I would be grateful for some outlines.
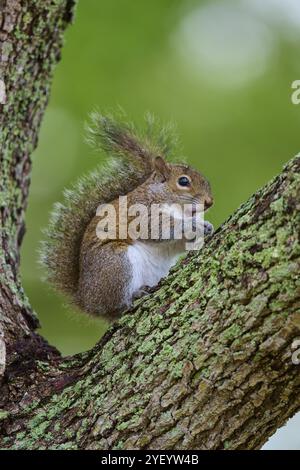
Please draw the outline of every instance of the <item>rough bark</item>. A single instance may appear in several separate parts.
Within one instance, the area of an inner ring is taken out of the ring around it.
[[[18,272],[19,260],[19,250],[25,230],[24,215],[28,194],[31,164],[30,155],[36,146],[40,123],[48,98],[53,69],[60,57],[64,30],[72,18],[74,0],[0,0],[0,167],[1,171],[0,188],[0,222],[1,226],[0,243],[0,280],[1,286],[0,299],[1,324],[3,331],[0,336],[4,334],[8,348],[16,341],[21,341],[25,336],[36,337],[32,332],[39,322],[27,301],[21,286]],[[4,346],[2,340],[0,350],[4,356]]]
[[[52,67],[57,59],[63,31],[70,18],[71,2],[46,1],[38,8],[35,1],[28,1],[21,13],[20,2],[11,0],[2,9],[1,41],[12,43],[8,60],[1,59],[1,73],[5,83],[8,102],[1,109],[1,245],[0,259],[1,279],[0,302],[1,321],[0,344],[0,369],[2,376],[0,395],[0,447],[12,449],[251,449],[260,448],[270,435],[300,408],[300,385],[299,366],[292,363],[292,343],[300,334],[300,290],[299,281],[300,247],[299,242],[300,156],[291,161],[280,175],[252,197],[221,227],[200,252],[189,254],[151,294],[136,302],[133,308],[117,323],[113,325],[92,351],[63,359],[34,332],[38,323],[24,295],[18,278],[19,248],[24,230],[23,215],[28,191],[29,155],[35,144],[40,120],[47,99]],[[31,31],[40,24],[35,40],[16,31],[23,31],[24,17],[27,11]],[[23,63],[22,73],[17,72]]]

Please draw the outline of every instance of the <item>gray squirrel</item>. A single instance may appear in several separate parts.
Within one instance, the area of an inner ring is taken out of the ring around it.
[[[125,311],[144,288],[157,285],[160,279],[168,274],[170,269],[185,250],[185,239],[133,239],[129,237],[103,240],[97,236],[97,226],[99,218],[96,212],[100,204],[111,203],[116,209],[119,196],[127,196],[128,204],[142,204],[149,208],[153,204],[162,204],[168,207],[171,204],[203,204],[205,211],[214,203],[209,182],[197,171],[182,163],[172,163],[167,160],[174,151],[174,134],[170,127],[161,126],[148,116],[146,129],[142,134],[135,127],[113,117],[95,113],[93,117],[93,125],[90,131],[91,139],[110,156],[106,163],[78,181],[71,189],[64,192],[64,201],[55,205],[41,250],[41,261],[46,269],[48,281],[58,290],[67,295],[72,302],[84,312],[111,320],[115,320]],[[205,234],[211,234],[213,230],[212,224],[205,222]]]

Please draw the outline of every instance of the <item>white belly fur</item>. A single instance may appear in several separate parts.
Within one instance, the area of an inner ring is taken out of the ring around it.
[[[181,253],[184,251],[182,243],[146,242],[137,241],[128,247],[127,255],[132,267],[132,278],[128,294],[130,298],[128,302],[131,302],[132,295],[145,285],[151,287],[158,284],[159,280],[167,275],[170,269],[176,262]]]

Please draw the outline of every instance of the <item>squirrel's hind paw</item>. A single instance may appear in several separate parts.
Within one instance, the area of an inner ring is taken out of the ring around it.
[[[153,288],[146,285],[144,286],[143,286],[135,292],[134,293],[132,299],[133,301],[141,298],[145,296],[145,295],[149,295],[152,292]]]

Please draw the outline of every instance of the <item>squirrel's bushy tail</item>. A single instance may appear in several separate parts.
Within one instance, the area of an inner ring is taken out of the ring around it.
[[[144,132],[138,133],[133,125],[115,119],[111,116],[106,116],[95,112],[92,116],[92,124],[89,130],[89,141],[109,155],[109,159],[102,165],[88,175],[83,177],[70,189],[64,191],[63,203],[56,203],[53,210],[48,227],[45,231],[46,239],[42,242],[40,259],[42,264],[46,269],[46,279],[55,287],[75,300],[78,284],[80,248],[81,243],[86,227],[94,216],[99,204],[111,202],[120,195],[124,195],[131,191],[148,178],[152,171],[152,161],[155,156],[160,155],[167,158],[174,147],[174,134],[171,127],[161,127],[149,114],[146,118],[146,126]]]

